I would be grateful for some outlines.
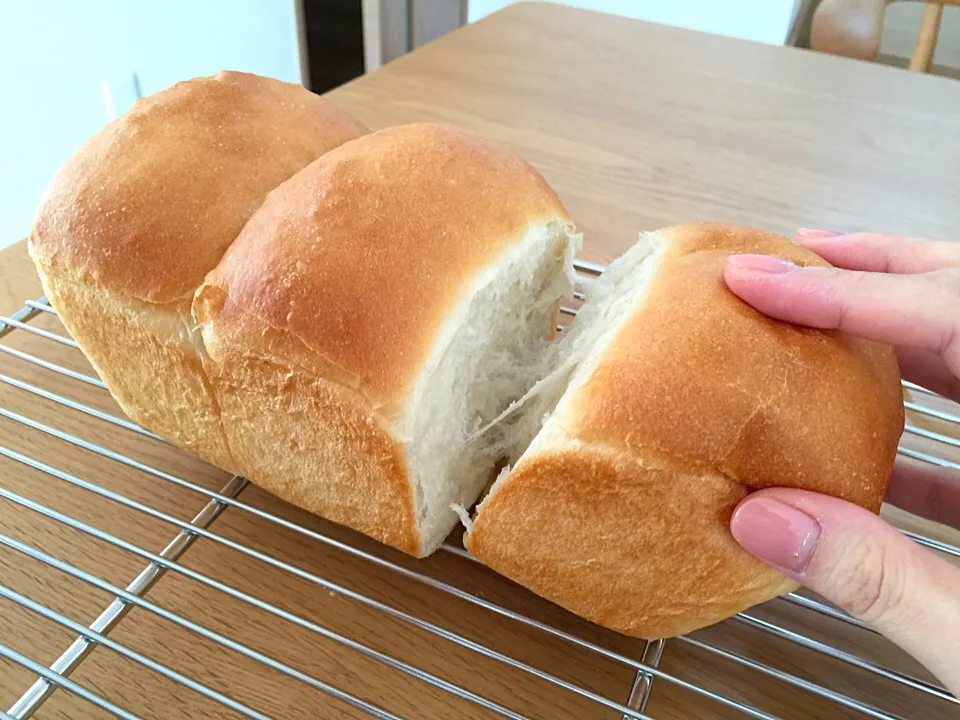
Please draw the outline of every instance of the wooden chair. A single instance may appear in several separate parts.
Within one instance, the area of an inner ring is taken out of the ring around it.
[[[881,44],[884,18],[887,6],[892,0],[823,0],[814,13],[811,30],[811,48],[824,52],[872,61],[876,59]],[[931,66],[937,42],[944,5],[960,5],[960,0],[926,0],[921,25],[914,51],[909,63],[910,70],[927,73]]]

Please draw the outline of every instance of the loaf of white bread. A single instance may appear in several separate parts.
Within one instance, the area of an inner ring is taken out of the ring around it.
[[[47,296],[124,411],[148,429],[219,467],[241,475],[287,501],[418,557],[434,551],[462,517],[469,550],[494,569],[589,620],[638,637],[666,637],[712,623],[794,587],[736,546],[727,525],[735,504],[753,489],[772,486],[808,487],[878,510],[904,421],[899,381],[891,349],[836,333],[797,328],[762,317],[730,294],[721,280],[725,257],[734,252],[769,253],[807,265],[823,261],[780,236],[727,225],[686,225],[649,234],[590,285],[575,324],[555,336],[558,302],[572,291],[579,236],[559,199],[538,173],[508,149],[461,130],[429,123],[370,132],[330,103],[298,86],[236,72],[185,82],[143,100],[85,144],[53,180],[38,210],[29,245]],[[471,519],[470,510],[505,462],[503,470]]]

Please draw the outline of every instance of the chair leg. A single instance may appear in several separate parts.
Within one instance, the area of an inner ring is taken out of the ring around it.
[[[914,51],[909,64],[909,69],[918,72],[928,72],[932,64],[937,42],[944,7],[939,2],[928,1],[925,5],[920,29]]]

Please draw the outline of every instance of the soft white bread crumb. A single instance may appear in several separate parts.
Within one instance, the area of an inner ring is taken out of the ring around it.
[[[526,452],[533,452],[548,439],[550,418],[564,398],[570,397],[589,374],[591,369],[643,296],[660,257],[654,234],[643,234],[636,245],[609,266],[603,275],[590,281],[585,287],[585,300],[574,321],[562,334],[560,340],[549,347],[541,365],[541,378],[518,400],[511,404],[499,420],[504,423],[507,414],[513,417],[500,448],[515,465]],[[508,475],[509,465],[498,477],[485,498],[489,498]]]
[[[472,506],[482,492],[496,461],[507,454],[515,439],[514,419],[504,413],[549,371],[553,343],[548,338],[558,300],[571,293],[574,279],[573,258],[580,246],[580,236],[573,233],[567,223],[558,221],[529,228],[528,236],[477,281],[475,289],[450,317],[414,389],[412,406],[403,429],[408,448],[415,503],[425,554],[435,550],[458,521],[450,505]]]

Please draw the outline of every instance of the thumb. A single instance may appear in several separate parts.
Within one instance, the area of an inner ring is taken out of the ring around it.
[[[788,575],[876,629],[922,663],[955,694],[960,693],[960,573],[960,569],[917,545],[871,512],[845,501],[801,490],[773,489],[754,493],[740,503],[730,523],[734,538],[750,553]]]

